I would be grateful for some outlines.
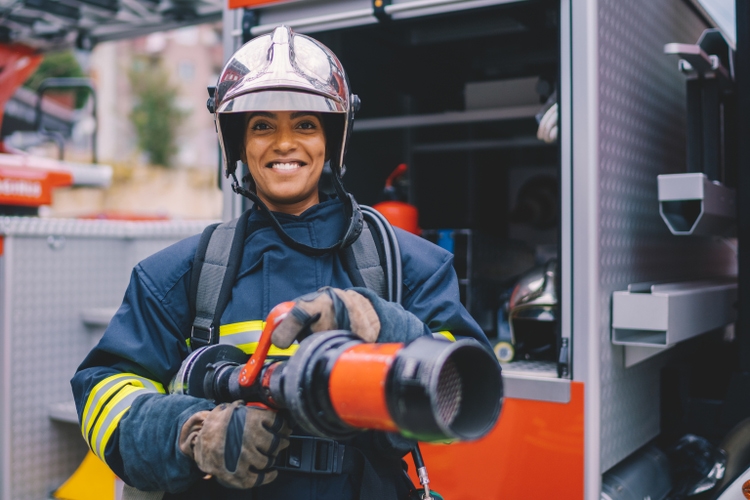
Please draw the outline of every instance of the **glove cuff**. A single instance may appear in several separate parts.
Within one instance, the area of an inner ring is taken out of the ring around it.
[[[369,298],[356,291],[352,290],[331,289],[344,305],[348,316],[349,329],[366,342],[373,343],[377,340],[381,330],[381,322],[378,314]]]
[[[207,411],[200,411],[190,416],[182,426],[178,440],[178,446],[181,452],[192,459],[194,459],[194,444],[199,432],[202,429],[206,416],[211,412]]]
[[[207,400],[184,395],[149,393],[137,397],[130,408],[122,418],[118,427],[119,438],[117,442],[122,463],[122,479],[130,485],[144,491],[160,490],[175,493],[188,489],[201,475],[193,460],[180,451],[178,444],[180,433],[183,425],[191,416],[202,410],[213,408],[214,404]]]
[[[390,343],[399,342],[408,343],[422,336],[432,335],[427,325],[425,324],[411,312],[405,310],[400,304],[384,300],[371,290],[366,288],[358,287],[348,289],[366,297],[371,303],[380,321],[381,326],[379,335],[376,341],[379,343]]]

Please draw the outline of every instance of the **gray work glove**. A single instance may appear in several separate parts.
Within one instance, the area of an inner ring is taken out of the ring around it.
[[[291,429],[282,416],[274,410],[246,406],[241,400],[230,404],[222,404],[210,411],[202,411],[194,414],[186,421],[181,430],[179,440],[179,447],[182,452],[193,459],[200,470],[216,478],[219,483],[227,487],[242,489],[247,489],[269,483],[276,478],[277,472],[272,467],[279,452],[288,446]]]
[[[296,340],[316,332],[335,330],[349,330],[366,342],[408,342],[420,336],[430,334],[428,327],[412,314],[404,310],[400,305],[383,300],[370,290],[363,288],[354,288],[345,290],[329,287],[324,287],[317,291],[297,298],[291,311],[276,327],[272,335],[272,343],[281,348],[287,348]]]

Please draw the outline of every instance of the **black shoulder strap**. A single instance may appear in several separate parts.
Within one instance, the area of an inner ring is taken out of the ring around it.
[[[369,225],[365,221],[361,234],[350,246],[343,250],[342,261],[346,270],[355,286],[367,288],[377,293],[381,298],[388,299],[388,292],[385,273],[383,243],[379,234],[374,234]]]
[[[196,298],[199,279],[209,241],[213,232],[221,223],[215,223],[206,227],[202,233],[197,247],[193,261],[191,275],[190,286],[188,295],[190,310],[193,318],[195,316],[196,304]]]
[[[231,292],[242,258],[245,233],[249,211],[246,211],[238,218],[228,222],[210,225],[204,230],[196,250],[191,277],[189,300],[194,319],[191,331],[191,350],[218,342],[218,333],[214,327],[220,323],[220,318],[231,297]]]
[[[392,226],[381,214],[370,207],[362,205],[361,207],[364,218],[363,229],[358,239],[351,245],[340,252],[342,262],[354,286],[366,287],[376,292],[380,297],[390,301],[401,302],[401,263],[400,250]]]

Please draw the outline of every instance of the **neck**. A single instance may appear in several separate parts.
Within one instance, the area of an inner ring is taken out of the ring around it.
[[[294,203],[277,204],[260,196],[259,197],[266,206],[268,210],[275,212],[298,216],[300,215],[308,209],[318,204],[320,200],[318,196],[302,201]]]

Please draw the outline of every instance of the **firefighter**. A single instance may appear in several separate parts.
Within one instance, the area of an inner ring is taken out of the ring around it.
[[[362,216],[354,198],[343,188],[344,157],[355,107],[345,72],[333,52],[314,39],[280,27],[245,44],[227,61],[209,105],[214,114],[228,175],[235,180],[234,191],[252,199],[241,263],[229,302],[222,313],[219,340],[251,352],[267,313],[278,303],[294,300],[295,308],[274,332],[273,343],[281,349],[292,344],[301,332],[347,328],[367,342],[406,342],[437,332],[474,338],[490,347],[481,329],[460,303],[458,285],[451,254],[413,234],[395,229],[403,260],[403,305],[385,301],[369,289],[355,287],[342,262],[341,251],[359,236]],[[402,465],[408,448],[391,434],[367,431],[344,443],[331,442],[344,456],[342,471],[295,472],[300,463],[275,464],[280,451],[320,439],[302,435],[279,412],[238,403],[220,405],[184,394],[168,394],[168,384],[190,352],[193,315],[189,296],[192,264],[199,238],[195,235],[173,245],[136,264],[122,304],[98,345],[85,358],[71,381],[83,434],[91,449],[127,484],[142,491],[162,491],[167,499],[267,499],[383,500],[408,498],[410,485]],[[319,192],[318,184],[326,163],[331,166],[336,194]],[[237,180],[235,167],[239,161],[248,167],[243,184]]]

